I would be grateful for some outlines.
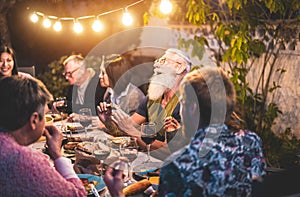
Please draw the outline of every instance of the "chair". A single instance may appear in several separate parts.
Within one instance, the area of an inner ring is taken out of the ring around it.
[[[33,76],[34,78],[35,76],[35,66],[29,66],[25,67],[20,67],[17,69],[21,72],[24,72],[29,74]]]

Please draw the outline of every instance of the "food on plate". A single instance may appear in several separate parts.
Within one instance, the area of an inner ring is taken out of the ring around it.
[[[154,177],[150,177],[149,180],[151,184],[153,184],[158,185],[159,183],[159,176],[152,176]]]
[[[51,117],[55,120],[53,121],[61,121],[62,119],[66,119],[68,116],[68,114],[64,114],[62,115],[57,113],[53,113],[52,115],[51,113]]]
[[[134,195],[140,192],[142,192],[147,189],[147,188],[151,186],[151,182],[149,180],[145,179],[142,180],[137,182],[124,188],[123,191],[124,194],[127,195]]]
[[[91,189],[92,189],[91,185],[97,186],[95,185],[99,184],[99,182],[94,180],[90,181],[89,182],[87,178],[80,178],[80,181],[81,179],[83,186],[84,184],[85,190],[89,193],[91,193]]]
[[[68,143],[64,145],[64,149],[70,150],[74,150],[77,146],[79,142],[68,142]]]
[[[71,131],[82,130],[85,128],[81,125],[79,124],[67,124],[67,130]]]
[[[82,142],[82,139],[79,137],[69,137],[67,138],[68,142]]]
[[[115,144],[122,144],[126,141],[125,140],[124,138],[115,138],[117,139],[113,139],[112,142]]]

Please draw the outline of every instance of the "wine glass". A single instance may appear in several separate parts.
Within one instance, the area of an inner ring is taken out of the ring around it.
[[[92,116],[91,109],[89,108],[81,108],[78,112],[79,116],[79,120],[80,124],[84,127],[85,135],[85,141],[87,141],[92,140],[88,138],[87,130],[88,126],[92,124]]]
[[[105,159],[109,156],[111,152],[111,148],[110,141],[106,139],[103,135],[96,135],[93,140],[94,144],[94,148],[93,153],[96,159],[98,159],[100,162],[99,168],[98,169],[100,173],[100,176],[103,175],[103,164]]]
[[[65,123],[63,121],[63,117],[64,113],[68,112],[67,111],[67,108],[68,106],[66,97],[57,97],[55,101],[56,105],[55,107],[60,113],[61,117],[61,121],[62,125],[61,126],[61,130],[64,132],[66,128],[65,125]],[[70,137],[72,137],[72,134],[70,130]]]
[[[127,142],[120,145],[120,160],[127,162],[128,166],[128,178],[125,182],[125,183],[127,186],[132,184],[136,182],[133,177],[132,174],[132,162],[136,159],[138,155],[138,151],[137,138],[133,137],[131,137],[126,141]]]
[[[147,163],[151,162],[150,156],[150,152],[151,144],[154,142],[157,135],[156,130],[156,124],[153,122],[146,122],[141,124],[141,139],[146,143],[147,147],[147,160],[143,163]]]

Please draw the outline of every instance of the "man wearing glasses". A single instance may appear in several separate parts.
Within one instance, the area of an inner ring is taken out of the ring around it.
[[[173,48],[168,48],[163,56],[154,62],[154,73],[150,79],[150,83],[148,89],[148,95],[140,105],[134,114],[130,117],[120,110],[116,110],[113,116],[114,119],[122,130],[130,136],[134,136],[138,138],[138,142],[140,146],[146,148],[145,143],[141,140],[139,131],[135,130],[136,124],[141,124],[145,122],[156,122],[156,129],[159,133],[156,141],[151,144],[151,149],[159,149],[151,152],[154,154],[152,155],[162,159],[169,155],[167,146],[163,147],[166,143],[165,136],[166,132],[177,131],[180,127],[181,118],[179,114],[180,106],[178,97],[179,97],[178,89],[181,81],[185,75],[189,72],[192,63],[189,56],[181,50]],[[106,108],[102,107],[98,109],[100,113],[105,112]]]
[[[64,68],[64,72],[63,74],[70,85],[70,90],[67,97],[68,103],[68,111],[69,113],[73,112],[77,112],[80,108],[86,107],[91,108],[93,115],[96,115],[96,111],[95,106],[99,103],[99,99],[102,98],[105,91],[105,88],[100,87],[99,82],[98,74],[91,68],[87,68],[84,59],[81,55],[71,55],[63,62]]]

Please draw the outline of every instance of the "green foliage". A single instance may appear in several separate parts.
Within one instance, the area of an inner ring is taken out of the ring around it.
[[[64,72],[64,68],[62,63],[66,56],[64,56],[59,59],[52,62],[48,65],[48,69],[44,73],[37,77],[39,78],[43,81],[51,93],[53,94],[54,98],[60,97],[61,96],[65,96],[67,95],[67,91],[68,83],[65,78],[62,74]]]
[[[274,167],[288,167],[299,164],[299,159],[297,155],[300,150],[300,141],[293,135],[289,126],[281,133],[274,133],[273,129],[277,119],[282,113],[277,104],[271,100],[273,94],[281,87],[280,82],[280,76],[276,81],[272,81],[272,76],[277,72],[281,76],[287,71],[283,68],[276,65],[279,50],[286,42],[291,42],[300,37],[298,26],[300,21],[299,12],[300,6],[300,2],[296,0],[261,0],[257,1],[241,0],[229,0],[221,1],[217,4],[212,0],[185,0],[186,10],[185,16],[188,22],[198,26],[203,25],[209,26],[210,35],[213,35],[219,44],[219,50],[211,49],[219,61],[216,65],[229,67],[229,72],[237,93],[237,110],[245,121],[244,127],[258,133],[263,142],[263,147],[268,165]],[[253,81],[255,85],[250,87],[247,78],[248,73],[255,67],[257,57],[263,60],[261,72],[257,74],[257,81]],[[187,41],[182,47],[187,48],[191,41]],[[205,42],[199,42],[199,44],[206,45],[209,49],[209,45]],[[258,31],[259,36],[255,36]]]
[[[182,49],[185,49],[185,51],[188,51],[190,47],[191,45],[192,47],[191,56],[193,57],[197,56],[200,59],[202,59],[205,52],[204,43],[207,43],[206,39],[203,37],[199,37],[195,36],[194,39],[189,39],[179,38],[178,41],[178,47]]]

